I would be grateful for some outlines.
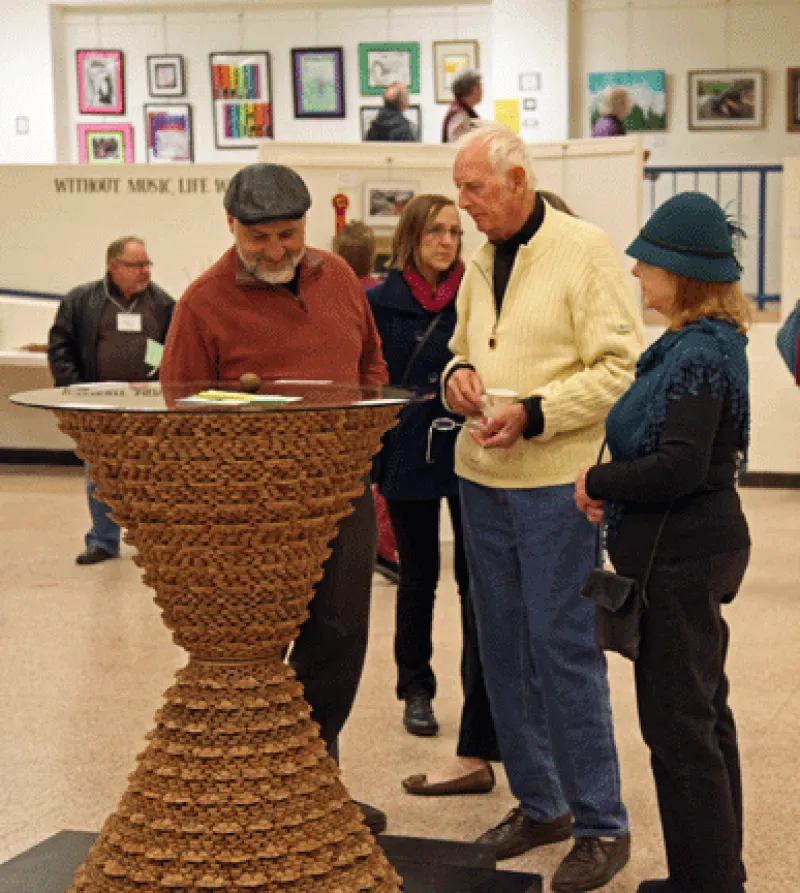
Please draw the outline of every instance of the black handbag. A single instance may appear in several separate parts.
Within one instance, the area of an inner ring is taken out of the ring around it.
[[[416,345],[407,363],[402,377],[398,387],[402,389],[406,387],[413,368],[422,351],[437,327],[442,316],[441,310],[433,318],[429,323]],[[373,457],[370,474],[370,480],[372,484],[380,483],[382,474],[383,449]]]
[[[605,569],[601,525],[597,530],[595,557],[595,566],[589,574],[581,588],[581,596],[594,602],[596,623],[596,643],[602,650],[616,652],[632,661],[638,660],[640,646],[642,617],[647,606],[647,586],[653,566],[659,542],[671,509],[670,504],[661,521],[654,542],[645,574],[641,582],[634,578],[624,576]],[[600,450],[599,463],[605,446],[605,440]]]

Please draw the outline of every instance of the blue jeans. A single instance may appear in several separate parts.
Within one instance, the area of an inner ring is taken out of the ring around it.
[[[96,484],[89,476],[87,465],[86,484],[86,492],[92,524],[91,528],[85,537],[86,549],[103,549],[109,553],[116,556],[120,554],[120,527],[109,517],[110,507],[95,496]]]
[[[594,606],[580,597],[579,588],[593,564],[594,530],[573,503],[573,485],[528,489],[494,489],[461,480],[464,535],[485,678],[502,755],[511,789],[525,814],[537,821],[549,821],[571,810],[575,836],[621,836],[628,831],[627,814],[620,795],[620,781],[604,655],[595,643]]]

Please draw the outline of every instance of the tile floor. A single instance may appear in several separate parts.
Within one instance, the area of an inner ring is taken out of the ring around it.
[[[174,670],[184,663],[184,654],[173,644],[126,548],[121,560],[83,569],[75,565],[87,519],[81,470],[0,466],[0,542],[2,546],[2,586],[0,590],[0,670],[3,712],[0,727],[0,862],[63,828],[95,830],[114,807]],[[740,729],[746,797],[746,851],[751,893],[794,893],[800,886],[800,691],[800,491],[747,490],[743,496],[753,534],[753,559],[740,596],[730,610],[732,699]],[[387,809],[392,833],[470,840],[501,818],[513,803],[503,777],[492,795],[467,798],[424,799],[403,795],[399,779],[452,756],[459,717],[457,601],[451,572],[446,573],[441,588],[435,628],[435,664],[441,690],[435,706],[443,730],[437,739],[418,739],[405,734],[394,693],[392,646],[394,587],[375,576],[373,625],[368,661],[355,709],[341,741],[344,778],[353,795]],[[630,665],[612,658],[610,670],[625,797],[631,814],[634,847],[630,864],[607,889],[611,893],[632,893],[641,878],[663,875],[662,847],[647,757],[637,727]],[[539,850],[504,864],[511,869],[537,871],[548,877],[568,848],[567,843]]]

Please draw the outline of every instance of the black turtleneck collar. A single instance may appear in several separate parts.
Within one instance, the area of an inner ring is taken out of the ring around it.
[[[543,221],[545,212],[544,205],[544,201],[538,193],[536,195],[534,206],[528,218],[519,231],[507,239],[492,242],[497,251],[513,251],[515,255],[517,250],[522,244],[527,244],[540,227]]]
[[[493,271],[493,287],[497,316],[499,317],[506,289],[516,257],[518,250],[522,245],[527,244],[539,229],[544,219],[545,209],[543,200],[537,192],[533,210],[520,230],[506,240],[494,241],[495,253]]]

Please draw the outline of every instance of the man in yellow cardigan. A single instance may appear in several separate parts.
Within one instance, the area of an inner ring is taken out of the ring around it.
[[[631,383],[642,342],[641,314],[609,238],[594,225],[547,207],[536,191],[535,176],[523,142],[508,129],[495,123],[480,125],[460,142],[453,173],[461,205],[488,240],[470,261],[457,300],[458,323],[449,347],[454,357],[442,376],[445,402],[455,413],[481,417],[487,387],[513,390],[521,399],[459,434],[455,469],[460,478],[465,541],[485,675],[503,760],[518,807],[478,839],[502,859],[574,836],[574,845],[551,879],[553,893],[575,893],[603,887],[629,861],[630,843],[627,814],[622,801],[604,654],[595,646],[594,605],[580,598],[579,587],[593,565],[594,529],[574,505],[572,484],[579,469],[596,461],[608,410]]]

